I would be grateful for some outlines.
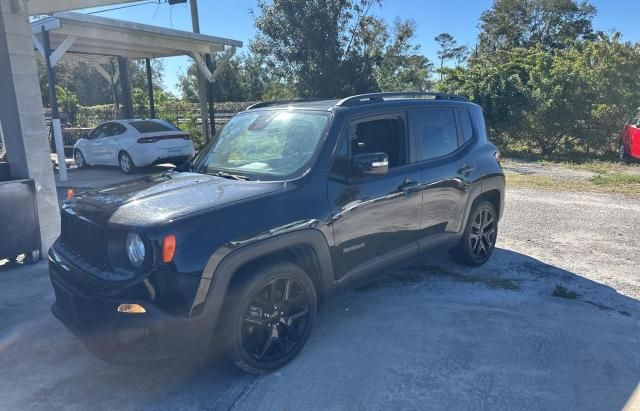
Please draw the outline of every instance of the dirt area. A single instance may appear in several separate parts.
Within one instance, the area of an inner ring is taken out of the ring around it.
[[[618,162],[612,162],[596,161],[584,163],[565,163],[557,162],[553,163],[542,161],[536,162],[513,159],[505,159],[502,164],[509,184],[513,187],[532,188],[568,192],[594,192],[624,194],[628,196],[640,197],[640,163],[625,164]]]
[[[587,180],[598,174],[590,170],[573,169],[559,165],[548,165],[535,162],[531,162],[515,159],[505,159],[502,163],[503,169],[507,172],[511,172],[523,175],[535,175],[544,176],[557,179],[578,180]]]
[[[24,409],[258,409],[574,409],[597,410],[639,406],[630,398],[640,395],[640,205],[636,198],[611,194],[563,193],[534,189],[509,188],[497,249],[489,264],[471,270],[453,263],[445,256],[427,256],[424,262],[391,273],[367,286],[333,299],[321,312],[307,347],[292,364],[273,374],[256,378],[237,371],[222,358],[201,367],[127,367],[108,365],[94,358],[48,311],[53,299],[45,264],[27,268],[0,268],[0,387],[1,409]]]
[[[588,180],[599,175],[616,173],[636,176],[640,176],[640,162],[628,163],[596,161],[584,163],[569,163],[557,162],[555,163],[542,161],[538,162],[512,158],[502,160],[502,167],[507,172],[523,175],[530,175],[543,176],[559,180]]]

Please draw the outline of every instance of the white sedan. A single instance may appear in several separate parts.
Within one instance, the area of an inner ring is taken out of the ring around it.
[[[194,146],[188,133],[180,130],[166,121],[155,119],[146,119],[144,120],[116,120],[103,123],[91,131],[86,138],[79,139],[74,146],[74,160],[79,168],[95,165],[119,166],[122,171],[127,174],[133,172],[136,167],[145,167],[153,164],[170,163],[178,165],[187,161],[193,157],[195,153]]]

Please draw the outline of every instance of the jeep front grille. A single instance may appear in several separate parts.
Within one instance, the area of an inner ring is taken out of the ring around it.
[[[72,255],[84,262],[103,270],[107,269],[107,230],[99,226],[94,224],[62,212],[61,227],[61,242],[64,248],[69,251]]]

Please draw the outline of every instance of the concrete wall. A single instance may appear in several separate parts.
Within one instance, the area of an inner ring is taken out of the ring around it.
[[[28,13],[24,0],[0,0],[0,120],[3,128],[6,148],[13,177],[34,179],[37,187],[38,212],[43,250],[47,250],[60,232],[60,219],[55,185],[49,147],[42,109],[42,102],[37,75],[34,51],[31,38],[31,29],[28,22]]]

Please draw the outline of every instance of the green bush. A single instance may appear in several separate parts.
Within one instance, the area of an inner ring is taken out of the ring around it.
[[[640,105],[640,50],[637,45],[621,42],[619,34],[609,35],[600,34],[595,41],[575,41],[568,48],[557,50],[547,50],[540,48],[515,48],[478,56],[472,59],[467,67],[444,70],[444,78],[439,87],[444,91],[466,95],[483,107],[491,137],[505,152],[570,159],[593,158],[612,158],[615,154],[619,132],[629,112]]]

